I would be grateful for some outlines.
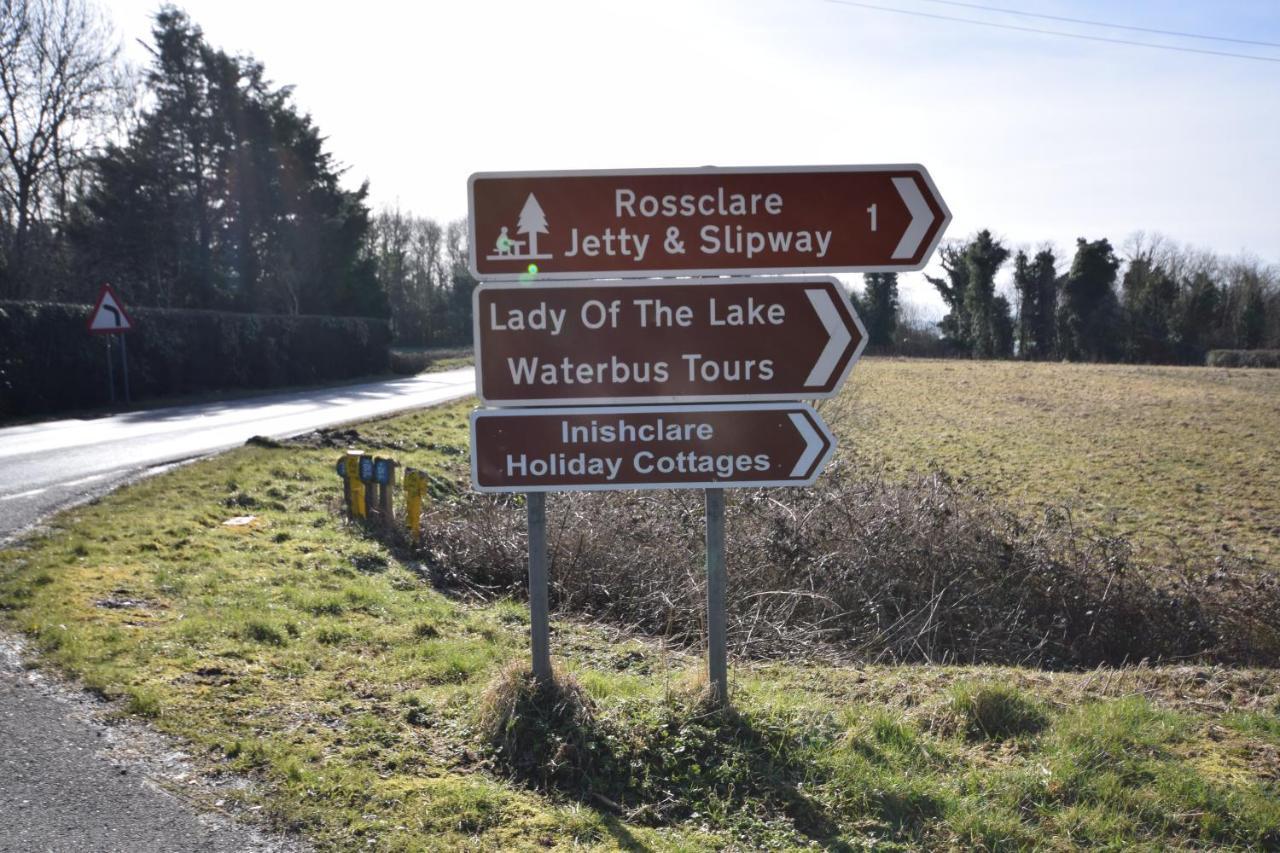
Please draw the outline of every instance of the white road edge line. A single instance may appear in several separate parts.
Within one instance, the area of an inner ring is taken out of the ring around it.
[[[0,496],[0,501],[7,501],[37,495],[47,491],[47,488],[40,488],[15,494]]]
[[[74,486],[102,479],[108,475],[105,474],[97,474],[59,484],[65,486]]]

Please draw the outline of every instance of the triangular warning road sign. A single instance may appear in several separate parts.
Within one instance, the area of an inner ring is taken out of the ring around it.
[[[122,303],[109,284],[104,284],[98,298],[96,306],[89,319],[87,327],[91,333],[102,334],[111,334],[132,331],[133,325],[124,308]]]

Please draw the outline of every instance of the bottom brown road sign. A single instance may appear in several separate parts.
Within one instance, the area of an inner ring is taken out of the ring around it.
[[[477,410],[471,416],[472,475],[475,488],[487,492],[515,492],[673,488],[716,488],[812,485],[834,451],[834,438],[815,410],[801,403],[760,403],[740,405],[552,408],[537,409]]]

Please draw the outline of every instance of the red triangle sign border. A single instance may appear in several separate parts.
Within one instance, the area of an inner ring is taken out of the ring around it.
[[[103,283],[94,308],[88,318],[86,326],[88,331],[92,334],[115,334],[131,331],[133,327],[132,320],[128,315],[121,300],[110,284]],[[113,312],[118,311],[119,315],[114,325],[106,327],[96,326],[97,321],[105,310]],[[103,308],[109,298],[114,308]]]

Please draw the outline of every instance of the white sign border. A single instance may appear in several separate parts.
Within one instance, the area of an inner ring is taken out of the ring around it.
[[[767,167],[706,167],[516,171],[472,173],[468,179],[468,269],[474,279],[486,281],[537,280],[537,273],[520,272],[480,274],[477,265],[477,250],[474,187],[476,181],[486,179],[583,177],[616,177],[650,175],[678,175],[869,172],[911,171],[917,173],[925,183],[942,212],[942,222],[917,264],[894,264],[875,266],[803,266],[650,270],[607,270],[575,273],[569,272],[548,273],[556,280],[634,278],[703,277],[726,275],[755,275],[910,272],[925,269],[952,220],[952,214],[927,169],[920,163],[898,164],[826,165]]]
[[[476,395],[485,406],[499,408],[592,405],[613,405],[626,406],[643,403],[666,404],[788,401],[829,399],[839,394],[855,364],[860,358],[868,342],[868,333],[843,284],[832,275],[787,278],[775,276],[637,281],[626,282],[615,280],[588,281],[580,280],[546,280],[526,284],[506,281],[482,282],[473,291],[473,355],[476,371]],[[752,394],[735,393],[724,394],[660,395],[613,397],[590,396],[586,397],[514,399],[493,400],[484,395],[480,299],[481,293],[497,290],[518,290],[583,289],[594,287],[623,290],[639,287],[704,286],[728,286],[749,284],[782,285],[799,288],[812,283],[829,283],[834,286],[860,333],[860,340],[847,364],[830,391],[822,393],[805,391],[788,393]]]
[[[662,489],[681,490],[689,489],[807,487],[812,486],[825,469],[835,451],[837,442],[827,423],[814,408],[806,403],[793,401],[789,403],[725,404],[705,406],[669,406],[565,407],[522,409],[494,409],[478,408],[472,411],[469,421],[472,488],[479,493],[575,492],[580,491],[645,491]],[[478,477],[478,457],[476,439],[476,424],[479,418],[576,415],[659,414],[675,412],[705,413],[725,411],[776,411],[805,412],[827,442],[827,448],[814,465],[811,475],[803,480],[678,482],[674,483],[565,485],[500,487],[480,485]]]

